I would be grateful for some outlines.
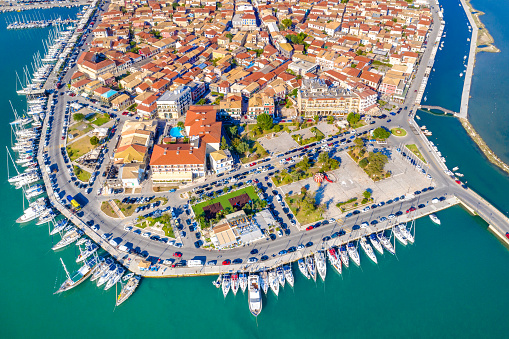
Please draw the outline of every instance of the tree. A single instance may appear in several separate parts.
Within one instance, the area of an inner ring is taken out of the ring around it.
[[[372,193],[368,190],[367,190],[363,192],[363,195],[365,199],[369,200],[371,197]]]
[[[228,149],[228,143],[226,141],[225,137],[223,136],[221,140],[220,147],[221,151],[222,150]]]
[[[333,124],[335,119],[334,118],[333,116],[328,116],[326,120],[327,120],[328,124]]]
[[[90,144],[95,146],[96,145],[99,143],[99,140],[97,136],[94,136],[90,138]]]
[[[357,148],[362,148],[364,146],[364,142],[363,139],[359,138],[355,138],[357,139],[354,139],[354,143]]]
[[[391,134],[391,132],[385,128],[383,127],[377,127],[373,132],[373,136],[374,138],[383,140],[388,139]]]
[[[309,159],[307,156],[304,156],[302,160],[298,163],[297,162],[297,167],[298,167],[304,171],[307,171],[311,166]]]
[[[177,127],[181,128],[179,129],[184,129],[185,127],[185,125],[183,121],[179,121],[178,123],[177,121]]]
[[[350,126],[352,126],[356,124],[360,121],[360,114],[355,113],[351,113],[347,115],[347,120]]]
[[[359,161],[359,166],[362,168],[366,168],[366,167],[368,164],[368,159],[366,158],[364,158]]]
[[[321,152],[318,157],[318,162],[322,163],[323,164],[328,162],[330,158],[329,153],[327,152]]]
[[[79,122],[83,121],[85,117],[84,114],[78,113],[74,114],[73,117],[74,121]]]
[[[195,104],[198,105],[205,105],[207,103],[207,99],[203,98],[202,98]]]
[[[232,137],[233,137],[237,136],[238,132],[238,126],[236,125],[234,125],[229,127],[229,132]]]
[[[273,120],[271,116],[267,114],[264,113],[257,116],[257,125],[264,130],[268,130],[272,129],[273,125]]]
[[[317,123],[318,123],[320,119],[320,117],[318,116],[314,116],[314,118],[313,118],[316,124]]]
[[[232,35],[234,34],[228,33],[225,35],[229,40],[230,42],[231,43],[234,36]]]
[[[283,26],[285,26],[285,30],[286,29],[290,28],[293,24],[292,20],[288,18],[287,19],[283,19],[282,22]]]
[[[274,132],[280,132],[283,128],[282,126],[278,124],[279,125],[275,125],[274,128]]]
[[[295,90],[294,88],[290,94],[292,96],[296,98],[298,94],[298,90],[296,87]]]

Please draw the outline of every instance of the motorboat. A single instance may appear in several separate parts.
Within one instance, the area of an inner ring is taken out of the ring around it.
[[[102,274],[97,281],[97,286],[99,287],[109,281],[109,280],[115,273],[117,269],[117,264],[113,263],[102,273]]]
[[[323,251],[317,251],[316,253],[315,251],[314,257],[316,264],[317,270],[323,282],[324,280],[325,282],[326,272],[326,267],[327,269],[326,263],[326,259]]]
[[[285,279],[293,289],[294,285],[294,278],[292,269],[291,264],[286,264],[283,266],[284,276],[285,274]]]
[[[376,264],[377,264],[377,259],[372,247],[367,241],[365,237],[361,237],[360,242],[360,244],[367,256]]]
[[[340,258],[337,253],[336,249],[334,247],[330,247],[328,251],[328,257],[331,264],[340,275],[342,272],[342,266]]]
[[[316,282],[316,270],[314,261],[312,256],[311,255],[306,257],[306,264],[309,274],[314,281]]]
[[[97,251],[99,247],[97,244],[93,243],[90,240],[86,243],[84,251],[83,249],[82,251],[80,247],[80,253],[77,258],[76,261],[78,263],[84,260],[90,256]]]
[[[357,249],[355,245],[351,242],[349,242],[347,246],[347,251],[349,256],[354,262],[357,266],[360,266],[360,257]]]
[[[440,225],[441,225],[441,221],[440,220],[435,214],[432,214],[428,216],[430,217],[430,218],[435,224]]]
[[[339,250],[341,260],[344,265],[348,268],[349,266],[349,258],[346,246],[342,244]]]
[[[112,258],[110,257],[109,257],[105,259],[100,259],[100,262],[96,270],[92,276],[91,275],[91,280],[92,282],[96,280],[100,277],[101,277],[104,272],[109,269],[110,265],[111,265],[114,263]]]
[[[257,317],[260,313],[262,309],[262,300],[260,284],[260,277],[256,274],[250,274],[248,280],[248,295],[249,307],[251,314]]]
[[[307,269],[305,261],[303,258],[300,258],[298,261],[298,266],[301,273],[308,279],[310,279],[310,276]]]

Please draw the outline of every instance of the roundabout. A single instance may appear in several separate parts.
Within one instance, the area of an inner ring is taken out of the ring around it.
[[[407,135],[407,131],[405,129],[401,128],[392,128],[391,131],[392,134],[397,137],[403,137]]]

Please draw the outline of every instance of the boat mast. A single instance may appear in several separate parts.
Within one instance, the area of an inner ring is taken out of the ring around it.
[[[70,275],[62,259],[60,257],[60,260],[62,264],[68,278],[69,279],[71,279]]]

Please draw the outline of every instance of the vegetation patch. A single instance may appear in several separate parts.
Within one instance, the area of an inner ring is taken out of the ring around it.
[[[316,135],[316,136],[305,139],[303,139],[301,134],[296,134],[292,135],[292,138],[300,145],[306,145],[314,142],[321,141],[325,136],[318,128],[314,127],[313,127],[309,130]]]
[[[409,144],[405,146],[406,148],[416,155],[419,159],[425,163],[427,163],[421,152],[419,151],[418,147],[414,144]]]
[[[101,126],[106,123],[110,121],[110,118],[108,114],[101,114],[103,115],[98,115],[97,118],[92,121],[93,124],[97,126]]]
[[[310,161],[308,157],[304,156],[302,160],[296,164],[293,169],[287,169],[283,170],[280,174],[274,176],[273,181],[276,186],[280,186],[305,179],[311,177],[318,172],[325,172],[329,171],[334,170],[340,167],[340,163],[337,159],[331,158],[327,152],[321,152],[315,162]]]
[[[121,200],[115,199],[114,201],[115,203],[125,216],[126,217],[128,217],[134,214],[136,207],[145,205],[157,202],[157,201],[161,201],[160,207],[161,206],[165,205],[168,201],[169,200],[165,197],[160,197],[150,201],[149,203],[142,203],[136,204],[122,203]]]
[[[291,196],[287,196],[285,199],[290,209],[295,216],[298,221],[301,225],[306,225],[317,221],[323,219],[322,214],[325,209],[325,205],[317,205],[315,197],[315,193],[310,193],[303,187],[300,194],[296,194]]]
[[[67,149],[68,155],[71,161],[73,161],[86,154],[96,147],[90,143],[90,138],[88,137],[84,137],[67,146]]]
[[[392,128],[391,131],[392,135],[399,137],[403,137],[407,135],[407,133],[405,129],[401,128]]]
[[[348,152],[351,157],[365,172],[372,180],[377,181],[386,178],[390,177],[391,173],[384,170],[385,164],[388,163],[388,157],[381,153],[368,152],[364,146],[363,140],[358,138],[354,140],[355,147],[354,145]]]
[[[91,176],[91,174],[87,171],[85,171],[80,167],[76,165],[73,165],[73,169],[75,174],[78,179],[79,180],[83,182],[88,182]]]
[[[112,218],[119,218],[119,217],[114,211],[110,204],[109,205],[108,201],[103,201],[101,205],[101,211],[108,216]]]

